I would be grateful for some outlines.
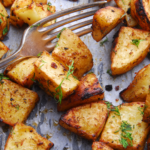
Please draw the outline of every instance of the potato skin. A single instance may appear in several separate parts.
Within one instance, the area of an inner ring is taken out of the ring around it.
[[[110,6],[106,6],[108,7],[102,8],[95,13],[93,18],[92,29],[93,29],[92,33],[93,39],[97,41],[97,42],[99,41],[114,28],[124,19],[124,16],[123,16],[125,12],[121,8],[117,8]]]
[[[36,150],[34,149],[43,150],[48,150],[52,147],[53,147],[54,144],[50,141],[38,134],[35,129],[29,126],[27,126],[21,123],[17,123],[12,129],[6,142],[4,150],[13,150],[18,149],[22,150],[27,148],[31,150]]]
[[[148,136],[147,145],[147,150],[150,150],[150,135]]]
[[[110,113],[100,138],[100,141],[105,143],[111,147],[118,150],[125,150],[119,141],[121,137],[121,133],[120,128],[122,120],[123,121],[127,121],[132,127],[132,131],[129,131],[132,133],[133,141],[133,146],[129,146],[125,149],[132,150],[143,150],[146,140],[148,134],[150,130],[150,128],[148,124],[142,121],[143,115],[139,109],[140,108],[138,107],[143,108],[145,103],[143,102],[133,102],[131,103],[125,103],[118,107],[120,114],[120,116],[117,115],[116,116],[114,111],[111,111]],[[116,134],[115,130],[116,131],[119,130]],[[114,116],[116,117],[113,117]]]
[[[100,142],[93,142],[92,146],[92,150],[113,150],[113,149],[105,144],[106,143]]]
[[[67,98],[63,100],[61,104],[58,103],[57,106],[57,110],[60,111],[65,111],[71,108],[76,107],[82,104],[85,104],[101,100],[104,98],[104,94],[103,90],[98,81],[98,79],[97,79],[95,74],[91,73],[89,74],[88,74],[81,78],[78,88],[76,89],[74,93]]]
[[[5,70],[4,73],[4,75],[8,76],[10,79],[23,86],[26,87],[30,88],[33,84],[33,80],[32,80],[34,76],[35,72],[34,66],[34,62],[38,59],[36,58],[27,58],[29,59],[25,59],[18,63],[12,68],[8,66]]]
[[[4,55],[5,54],[7,53],[9,49],[4,43],[0,42],[0,60]]]
[[[93,60],[92,55],[89,49],[88,48],[80,38],[74,33],[69,29],[67,27],[66,29],[62,31],[60,37],[58,41],[57,48],[56,46],[54,50],[52,53],[53,58],[60,62],[66,69],[68,69],[67,65],[70,65],[72,59],[74,62],[74,71],[73,75],[77,77],[79,80],[83,75],[85,73],[92,69],[93,64]]]
[[[131,0],[131,14],[133,17],[138,23],[141,27],[142,29],[150,31],[150,20],[149,5],[149,1],[145,0]]]
[[[0,15],[1,13],[0,17],[1,21],[0,26],[0,40],[4,40],[3,39],[7,34],[9,30],[9,21],[7,12],[5,8],[0,1]]]
[[[12,5],[15,0],[0,0],[1,3],[6,7],[8,7]]]
[[[93,103],[87,104],[73,108],[68,111],[63,115],[61,117],[59,121],[59,124],[63,127],[79,135],[80,136],[89,140],[95,141],[101,132],[105,124],[105,122],[107,118],[108,113],[106,104],[103,102],[97,102]]]
[[[146,56],[149,50],[150,46],[150,33],[147,31],[142,30],[138,29],[134,29],[130,27],[121,27],[121,28],[118,35],[115,39],[111,50],[111,67],[112,75],[119,75],[127,72],[140,63]],[[131,41],[135,39],[141,40],[138,46],[134,45]]]
[[[150,65],[148,65],[146,66],[139,71],[134,78],[134,80],[132,82],[127,88],[120,92],[120,97],[124,100],[128,102],[135,102],[139,101],[144,102],[148,93],[149,93],[149,88],[150,82],[149,77],[150,79]]]
[[[17,122],[21,122],[21,123],[25,122],[28,116],[35,106],[39,99],[38,95],[35,92],[21,86],[17,84],[12,82],[9,80],[4,79],[1,81],[0,88],[1,89],[0,96],[0,118],[3,122],[12,126],[14,126]]]

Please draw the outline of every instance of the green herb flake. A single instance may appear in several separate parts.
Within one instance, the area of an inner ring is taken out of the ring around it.
[[[125,15],[126,17],[126,13],[122,15],[120,19],[121,20]]]
[[[125,4],[124,0],[122,0],[123,4],[125,5]]]
[[[55,47],[56,48],[60,45],[57,43]]]
[[[44,64],[41,65],[41,67],[40,65],[38,69],[42,69],[41,68]]]
[[[5,17],[1,12],[0,15],[3,17]]]
[[[18,111],[20,106],[18,105],[17,105],[15,107]]]
[[[31,28],[40,26],[40,23],[36,24],[38,25],[31,25],[30,28],[31,30]]]
[[[93,72],[89,72],[86,74],[93,74]]]
[[[117,53],[113,48],[113,52],[115,53],[116,56]]]
[[[111,69],[108,69],[107,72],[111,77],[112,75]]]
[[[50,9],[51,8],[47,7],[47,10],[50,11]]]
[[[57,38],[60,38],[60,36],[62,32],[63,31],[67,28],[64,28],[57,34]]]
[[[8,31],[7,25],[3,30],[3,35],[5,35]]]
[[[141,41],[143,41],[145,40],[133,39],[131,43],[134,45],[136,45],[138,47]]]
[[[75,76],[73,74],[73,76],[76,80],[80,80]]]
[[[106,36],[106,39],[100,42],[100,46],[103,46],[104,44],[104,43],[108,42],[108,38]]]
[[[115,133],[119,132],[119,130],[118,130],[113,133]]]
[[[43,63],[48,63],[43,60],[40,61]]]
[[[73,74],[74,70],[74,65],[73,67],[74,63],[74,60],[72,60],[72,64],[69,66],[68,67],[69,69],[65,78],[63,78],[63,79],[57,88],[55,88],[56,93],[55,94],[54,98],[56,99],[57,94],[59,97],[58,102],[60,102],[60,105],[62,100],[63,95],[62,91],[61,86],[64,81],[65,80],[69,80],[68,76],[69,78],[69,75]]]
[[[106,101],[105,102],[106,106],[107,104],[107,108],[109,111],[111,107],[111,103]]]
[[[118,107],[114,107],[111,111],[112,111],[116,112],[114,114],[118,116],[120,116],[120,113]]]
[[[46,5],[51,6],[52,5],[51,2],[47,2],[49,3]]]
[[[42,53],[43,52],[41,52],[36,55],[39,57],[40,57]]]
[[[0,24],[3,22],[1,18],[0,20]]]
[[[144,106],[142,109],[139,105],[138,109],[141,113],[141,115],[144,115]]]

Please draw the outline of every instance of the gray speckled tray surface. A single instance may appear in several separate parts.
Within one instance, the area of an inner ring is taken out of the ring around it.
[[[60,117],[62,113],[57,113],[57,104],[55,100],[46,94],[38,87],[35,84],[32,89],[37,92],[40,97],[40,100],[31,113],[29,117],[26,122],[26,124],[31,126],[35,128],[38,133],[52,141],[54,144],[53,150],[91,150],[92,141],[90,142],[59,126],[58,122]],[[113,37],[116,32],[119,28],[118,26],[107,35],[108,41],[104,46],[100,46],[100,43],[93,40],[91,33],[86,35],[81,37],[81,38],[89,48],[93,55],[94,65],[92,70],[97,76],[105,92],[105,100],[112,102],[113,105],[118,105],[122,103],[122,101],[119,97],[119,92],[128,86],[131,81],[132,81],[134,76],[136,72],[149,63],[149,59],[145,57],[144,61],[137,66],[129,72],[120,76],[113,78],[106,73],[108,69],[110,69],[111,62],[110,61],[110,53]],[[17,28],[11,26],[10,30],[8,34],[5,38],[3,42],[10,48],[8,55],[12,54],[19,46],[22,36],[23,31],[26,27],[19,29],[15,29]],[[60,11],[67,8],[86,3],[93,2],[92,0],[80,0],[77,2],[66,0],[51,0],[52,5],[56,5],[56,11]],[[0,150],[3,150],[9,133],[10,131],[10,127],[0,122]],[[113,89],[111,92],[105,91],[105,85],[109,84],[113,84]],[[114,0],[108,4],[109,5],[115,6]],[[119,91],[115,91],[115,86],[119,86]],[[117,98],[120,101],[116,101]],[[8,11],[9,14],[9,8]]]

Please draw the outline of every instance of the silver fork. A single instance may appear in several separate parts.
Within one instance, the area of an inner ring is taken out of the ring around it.
[[[43,25],[49,21],[53,20],[66,15],[79,11],[89,8],[101,5],[107,3],[107,1],[101,1],[99,2],[95,2],[77,6],[72,8],[67,9],[56,13],[41,20],[37,22],[31,26],[26,29],[23,35],[21,43],[19,48],[16,52],[4,59],[0,61],[0,69],[1,69],[10,65],[9,68],[11,68],[17,63],[20,61],[29,57],[37,56],[37,54],[44,50],[46,50],[49,52],[51,52],[56,44],[56,42],[54,43],[50,42],[55,39],[57,35],[60,31],[54,32],[52,31],[63,25],[91,16],[96,12],[96,10],[88,11],[88,12],[73,16],[63,20],[56,22],[56,23],[46,27],[43,27]],[[88,25],[92,23],[92,19],[85,21],[68,27],[72,30],[75,30]],[[86,34],[92,31],[91,26],[90,28],[82,30],[82,31],[75,33],[79,36],[85,35]]]

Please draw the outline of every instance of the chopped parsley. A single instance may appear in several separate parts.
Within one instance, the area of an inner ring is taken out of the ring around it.
[[[31,25],[30,28],[31,30],[31,28],[40,26],[40,23],[36,24],[38,25]]]
[[[138,47],[141,41],[143,41],[145,40],[133,39],[131,43],[134,45],[136,45]]]
[[[47,10],[50,11],[50,9],[51,8],[47,7]]]
[[[43,52],[41,52],[36,55],[39,57],[40,57],[42,53]]]
[[[112,75],[111,69],[108,69],[107,72],[111,77]]]
[[[47,2],[49,3],[46,5],[51,6],[52,5],[51,2]]]
[[[3,17],[5,17],[1,12],[0,15]]]
[[[15,107],[18,111],[20,106],[18,105],[17,105]]]
[[[117,53],[113,48],[113,52],[115,53],[116,56]]]
[[[3,22],[1,18],[0,20],[0,24]]]
[[[122,15],[120,19],[121,20],[126,14],[126,13]]]
[[[66,77],[63,78],[63,79],[57,88],[55,88],[56,93],[55,94],[54,98],[56,98],[57,94],[59,97],[58,102],[60,102],[60,105],[62,100],[63,95],[62,91],[61,86],[65,79],[66,80],[71,80],[67,77],[69,77],[69,75],[73,74],[74,70],[74,65],[73,67],[74,63],[74,60],[72,60],[72,64],[69,66],[68,67],[69,69],[67,73]]]
[[[124,0],[122,0],[123,4],[125,5],[125,4]]]
[[[42,65],[38,67],[38,69],[42,69],[40,68],[45,64],[42,64]]]
[[[138,109],[141,113],[141,115],[144,115],[144,106],[143,108],[139,106]]]
[[[59,46],[58,42],[55,47],[57,48]]]
[[[119,140],[121,144],[122,144],[124,148],[128,148],[126,147],[130,145],[131,146],[133,146],[132,139],[133,141],[132,135],[133,134],[127,131],[132,131],[132,128],[130,124],[128,123],[126,122],[128,121],[122,121],[120,129],[122,133],[121,134],[121,140]]]
[[[100,42],[100,46],[103,46],[104,44],[104,43],[108,42],[108,38],[106,36],[106,39]]]
[[[3,30],[3,35],[5,35],[8,31],[7,25]]]
[[[64,28],[57,34],[57,38],[60,38],[60,36],[62,32],[63,31],[67,28]]]
[[[105,101],[106,106],[107,104],[107,109],[110,110],[112,105],[110,102]]]
[[[120,116],[120,113],[118,107],[117,106],[112,109],[110,110],[112,111],[116,112],[114,114],[118,116]]]

